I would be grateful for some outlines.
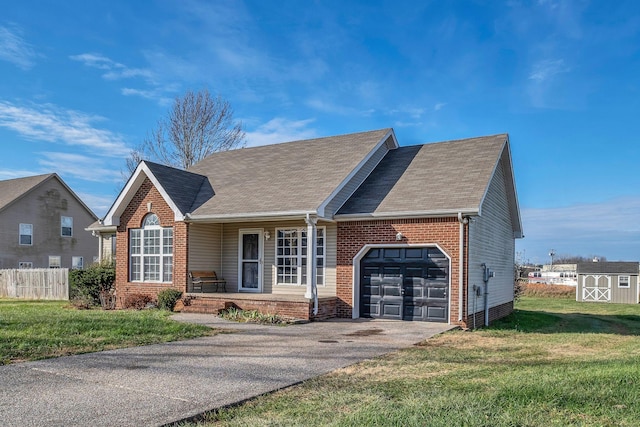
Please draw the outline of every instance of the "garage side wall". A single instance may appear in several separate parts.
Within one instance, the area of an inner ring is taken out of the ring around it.
[[[353,314],[353,304],[354,272],[353,259],[365,245],[385,245],[410,244],[431,245],[436,244],[451,258],[450,273],[451,282],[449,318],[451,324],[459,324],[458,318],[459,312],[459,223],[457,218],[425,218],[421,219],[387,220],[375,220],[338,222],[337,244],[336,291],[338,299],[337,304],[337,317],[351,318]],[[396,236],[399,231],[404,236],[401,241],[396,241]]]
[[[515,241],[508,200],[503,166],[499,165],[490,183],[489,188],[482,207],[481,216],[472,218],[469,225],[469,238],[468,291],[470,296],[468,308],[468,313],[470,317],[477,313],[475,320],[477,326],[484,325],[484,299],[483,262],[496,275],[488,280],[488,289],[489,321],[508,315],[513,310],[514,288],[514,267]],[[473,285],[481,287],[481,295],[477,296],[473,293]]]

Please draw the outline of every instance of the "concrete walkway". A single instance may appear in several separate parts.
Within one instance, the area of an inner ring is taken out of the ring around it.
[[[401,348],[410,346],[453,327],[435,323],[370,320],[338,320],[280,327],[227,322],[214,315],[176,314],[176,320],[203,324],[236,332],[183,341],[0,366],[0,426],[156,426],[180,420],[217,408],[238,402]]]

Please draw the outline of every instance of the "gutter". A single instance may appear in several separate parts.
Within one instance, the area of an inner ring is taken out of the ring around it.
[[[257,221],[277,221],[289,219],[304,219],[312,215],[317,215],[317,211],[308,211],[294,211],[270,212],[248,213],[230,214],[208,215],[194,215],[190,213],[185,214],[184,218],[185,222],[213,222],[211,221],[228,222]]]

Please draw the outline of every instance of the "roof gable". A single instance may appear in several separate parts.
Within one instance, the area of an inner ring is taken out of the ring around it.
[[[120,217],[146,178],[150,180],[160,193],[165,201],[173,211],[175,220],[179,221],[184,219],[187,213],[205,199],[210,198],[213,193],[206,177],[201,175],[147,161],[141,161],[103,220],[103,226],[118,226]]]
[[[371,214],[375,216],[407,214],[413,212],[425,214],[478,212],[506,140],[506,134],[493,136],[404,147],[389,152],[370,176],[338,212],[339,215]]]
[[[0,181],[0,210],[4,209],[44,182],[55,176],[55,174],[46,174],[28,177],[12,179]]]
[[[57,180],[82,207],[95,219],[98,218],[93,212],[56,173],[51,173],[27,177],[0,181],[0,211],[12,205],[21,199],[26,195],[53,179]]]
[[[214,218],[218,219],[261,216],[317,214],[320,209],[353,174],[372,151],[390,138],[391,129],[380,130],[233,150],[215,153],[187,170],[194,173],[207,176],[215,194],[191,213],[191,218]]]

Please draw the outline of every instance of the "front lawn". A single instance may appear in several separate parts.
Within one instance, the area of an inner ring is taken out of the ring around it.
[[[437,336],[421,345],[352,366],[270,395],[261,397],[240,406],[209,414],[200,425],[231,426],[518,426],[637,426],[640,421],[640,305],[580,303],[565,299],[523,297],[512,315],[489,328],[472,332],[457,330]]]
[[[213,330],[207,327],[176,322],[169,319],[170,312],[161,310],[144,310],[140,311],[126,310],[109,311],[97,310],[78,310],[70,307],[66,302],[9,300],[0,300],[0,365],[10,363],[119,348],[186,339],[212,334]]]

